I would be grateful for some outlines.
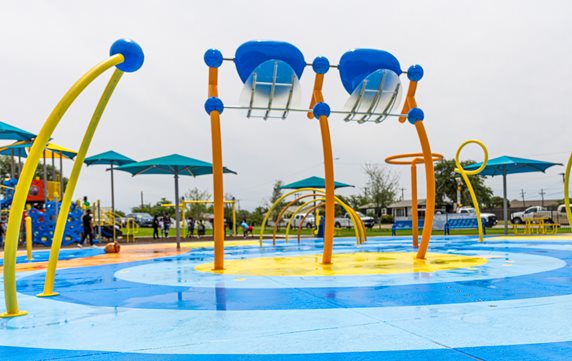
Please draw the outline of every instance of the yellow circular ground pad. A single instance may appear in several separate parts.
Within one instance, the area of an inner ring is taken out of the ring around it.
[[[213,271],[211,262],[196,266],[196,271],[224,274],[260,276],[340,276],[430,272],[480,266],[487,262],[487,258],[449,254],[428,253],[425,260],[419,260],[415,258],[415,253],[408,253],[390,252],[386,253],[372,252],[358,252],[360,253],[334,254],[331,265],[321,265],[321,254],[284,257],[255,258],[235,260],[225,260],[225,271]]]

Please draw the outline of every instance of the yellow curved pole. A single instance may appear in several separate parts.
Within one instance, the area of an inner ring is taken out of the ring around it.
[[[271,206],[267,212],[262,222],[260,232],[259,243],[261,247],[262,245],[263,237],[265,226],[272,212],[281,201],[292,194],[307,191],[314,191],[317,193],[321,193],[325,192],[321,189],[308,187],[309,188],[302,188],[294,190],[291,191],[286,193],[276,200]]]
[[[365,230],[366,229],[362,228],[361,218],[359,222],[353,217],[357,216],[353,213],[353,209],[346,204],[337,197],[335,197],[335,203],[343,207],[349,215],[351,219],[354,226],[354,230],[356,241],[359,244],[364,242],[361,240],[365,238]],[[288,244],[289,236],[289,231],[293,220],[295,215],[299,213],[304,207],[310,204],[318,202],[325,201],[326,199],[325,197],[321,197],[312,200],[305,203],[296,209],[291,216],[287,225],[285,235],[285,240]]]
[[[261,224],[259,241],[259,245],[262,246],[263,242],[263,238],[265,227],[272,212],[284,199],[293,194],[308,191],[314,192],[321,195],[325,195],[324,189],[314,188],[309,187],[307,188],[302,188],[290,191],[286,193],[279,198],[271,205],[269,209],[266,213]],[[364,237],[363,235],[364,242],[367,238],[365,230],[365,226],[361,220],[352,208],[348,206],[348,207],[352,212],[348,212],[350,215],[350,217],[359,219],[359,222],[354,222],[354,224],[359,224],[362,226]],[[337,196],[334,196],[334,199],[339,201],[343,203]]]
[[[6,312],[0,315],[0,317],[13,317],[27,314],[26,311],[19,310],[17,301],[15,275],[17,246],[20,227],[27,195],[36,169],[46,145],[59,122],[72,103],[87,86],[100,75],[108,69],[124,61],[123,55],[116,54],[96,65],[78,80],[65,94],[50,114],[35,139],[21,173],[14,195],[7,227],[4,257],[4,291],[6,306]]]
[[[325,197],[321,197],[319,198],[313,199],[304,203],[295,209],[295,210],[290,217],[286,227],[285,240],[286,243],[288,243],[288,239],[289,231],[291,227],[291,224],[296,214],[298,213],[305,208],[315,203],[325,201]]]
[[[337,197],[335,197],[336,203],[342,207],[348,214],[352,220],[356,240],[358,244],[362,244],[366,241],[367,237],[365,226],[360,218],[350,206]],[[308,214],[318,207],[316,206],[305,215],[301,223],[298,227],[298,241],[300,241],[300,232],[302,228],[301,226],[306,218]],[[288,240],[288,233],[289,229],[287,227],[286,232],[286,243]],[[323,201],[326,199],[324,197],[314,200],[317,201]],[[292,217],[299,213],[295,211]]]
[[[27,260],[32,260],[32,244],[33,240],[32,229],[32,220],[30,216],[26,216],[25,221],[25,228],[26,244],[27,256]]]
[[[565,175],[564,196],[565,200],[565,207],[568,220],[570,226],[572,229],[572,210],[571,212],[569,189],[570,177],[572,166],[572,152],[568,161],[566,170]]]
[[[62,241],[72,202],[73,195],[81,172],[82,167],[90,145],[100,120],[107,105],[115,89],[124,72],[116,68],[102,94],[102,95],[91,119],[75,159],[70,177],[64,194],[53,237],[43,292],[36,296],[45,297],[57,296],[59,293],[53,291],[58,259]],[[113,221],[116,218],[112,217]]]
[[[335,199],[337,204],[338,204],[347,212],[351,219],[354,226],[354,232],[357,232],[356,237],[358,244],[363,244],[367,239],[367,234],[366,230],[365,225],[362,220],[357,214],[354,209],[349,206],[338,197],[336,195]]]
[[[323,207],[325,206],[324,202],[319,204],[315,205],[305,213],[301,221],[298,226],[297,235],[297,241],[299,245],[301,238],[301,232],[303,228],[303,225],[308,215],[309,215],[314,212],[319,208]],[[286,237],[286,241],[288,240]],[[318,227],[319,229],[319,224]]]
[[[476,211],[477,222],[478,226],[479,237],[479,241],[483,243],[483,231],[482,222],[479,204],[475,193],[471,183],[468,177],[470,175],[476,175],[482,171],[486,167],[488,160],[488,151],[485,145],[481,141],[477,140],[468,140],[461,144],[456,153],[455,161],[456,167],[454,171],[461,175],[469,191],[472,201],[474,207]],[[475,144],[479,145],[482,149],[484,153],[484,159],[481,166],[477,169],[472,171],[468,171],[463,168],[459,160],[462,149],[469,144]]]
[[[276,245],[276,237],[278,229],[278,225],[280,220],[289,207],[293,205],[302,199],[310,197],[315,196],[315,194],[307,194],[296,198],[283,207],[280,211],[274,222],[273,233],[272,237],[273,245]]]

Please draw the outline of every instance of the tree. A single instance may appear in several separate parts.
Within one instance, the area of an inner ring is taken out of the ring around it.
[[[365,204],[367,204],[367,199],[362,195],[354,195],[346,196],[338,195],[338,198],[343,202],[353,209],[357,211],[359,207]],[[342,207],[337,205],[336,210],[336,216],[343,216],[346,212],[346,210]]]
[[[0,177],[6,178],[10,176],[11,172],[11,157],[7,156],[0,156]],[[53,168],[51,164],[47,164],[46,167],[47,172],[46,176],[48,181],[58,181],[61,177],[58,167],[54,167]],[[44,167],[41,161],[35,172],[35,177],[40,177],[38,178],[43,179]],[[18,169],[18,164],[17,157],[15,157],[15,173]],[[63,177],[64,185],[67,184],[68,179]],[[46,161],[48,162],[51,160],[47,159]],[[55,180],[53,175],[55,174]]]
[[[365,164],[364,170],[368,178],[364,192],[364,198],[375,207],[377,217],[381,216],[381,209],[385,208],[395,201],[398,185],[398,176],[389,170],[377,164]]]
[[[261,224],[268,209],[264,207],[258,206],[254,211],[250,213],[250,215],[248,219],[249,224],[256,225],[261,225]]]
[[[362,206],[368,203],[368,202],[367,198],[363,195],[358,195],[351,195],[346,197],[340,198],[345,201],[345,203],[349,205],[352,208],[356,210],[360,208]]]
[[[435,165],[436,193],[436,202],[441,204],[446,203],[456,203],[457,197],[457,183],[456,179],[462,176],[455,172],[456,165],[454,159],[444,159]],[[487,187],[484,183],[484,176],[474,175],[468,177],[474,189],[478,201],[480,205],[490,205],[493,197],[493,192],[491,188]],[[461,194],[461,203],[464,205],[472,205],[470,194],[466,185],[463,183]],[[475,161],[470,160],[461,162],[463,167],[476,163]]]
[[[147,213],[153,216],[161,216],[165,214],[173,218],[175,214],[175,207],[171,206],[172,207],[164,207],[163,204],[171,204],[172,202],[165,198],[161,198],[161,200],[157,202],[153,205],[149,204],[145,204],[141,206],[137,206],[132,208],[132,213]]]
[[[213,213],[213,205],[208,203],[192,203],[188,205],[186,213],[186,217],[192,217],[196,220],[202,219],[208,214]],[[195,188],[191,189],[185,193],[185,199],[190,200],[210,200],[212,196],[208,191],[198,189],[196,186]]]
[[[502,208],[503,206],[503,197],[497,196],[492,196],[489,201],[489,203],[486,203],[484,204],[486,208]],[[510,209],[510,200],[507,200],[507,205]]]
[[[283,184],[282,180],[276,180],[273,186],[272,194],[268,203],[268,207],[271,207],[276,201],[282,197],[282,191],[281,186],[282,188]],[[275,220],[278,215],[280,211],[286,204],[284,201],[280,201],[273,210],[270,217],[271,220]]]

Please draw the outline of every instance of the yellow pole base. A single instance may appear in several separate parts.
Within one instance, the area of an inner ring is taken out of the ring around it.
[[[0,314],[0,318],[10,318],[22,316],[29,314],[27,313],[29,312],[25,311],[19,310],[18,312],[11,314],[7,312]]]
[[[59,296],[59,292],[52,292],[50,293],[40,293],[35,296],[39,297],[52,297]]]

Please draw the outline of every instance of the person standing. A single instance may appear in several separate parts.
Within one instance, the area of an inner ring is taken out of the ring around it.
[[[194,217],[189,217],[187,224],[187,238],[192,238],[194,234],[195,222],[193,218]]]
[[[159,233],[160,224],[159,219],[157,215],[155,215],[152,222],[153,234],[153,239],[158,239],[160,238]]]
[[[87,196],[84,196],[83,199],[82,208],[84,211],[84,212],[90,209],[91,207],[91,205],[89,201]]]
[[[246,238],[248,233],[248,228],[249,226],[245,219],[244,218],[241,224],[242,229],[243,227],[243,238]]]
[[[90,244],[93,248],[94,244],[93,225],[92,221],[91,210],[87,209],[83,217],[82,216],[83,230],[83,234],[80,243],[78,243],[78,247],[83,247],[83,244],[86,238],[90,238],[89,239]]]
[[[167,238],[168,236],[171,221],[170,218],[167,214],[164,214],[163,219],[163,228],[164,238]]]

